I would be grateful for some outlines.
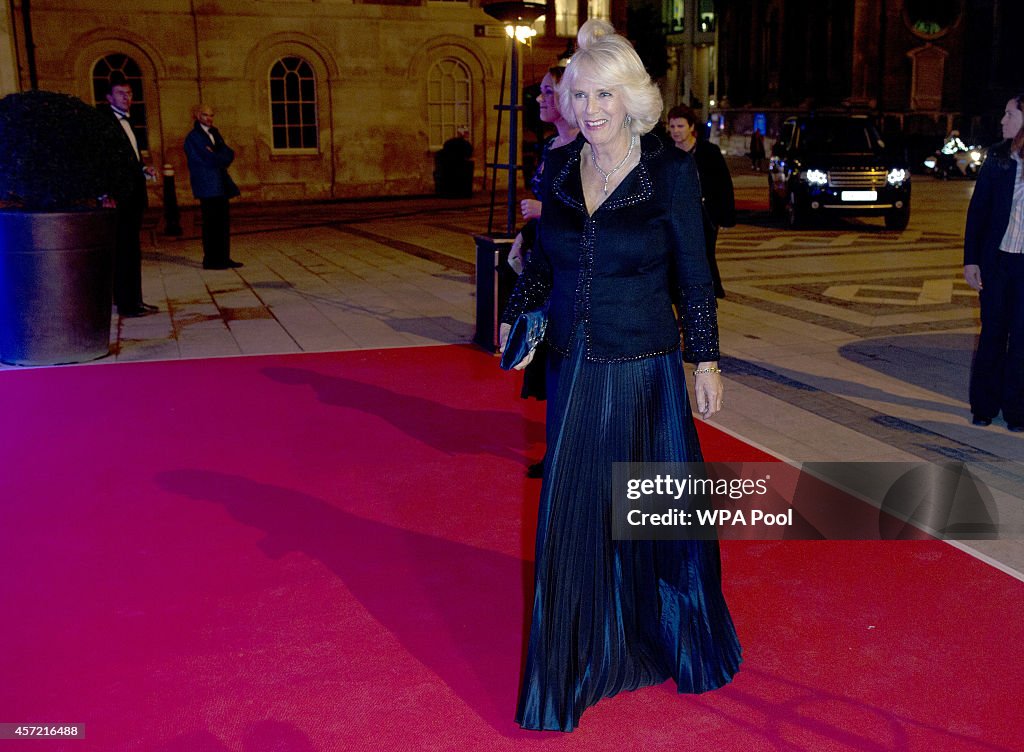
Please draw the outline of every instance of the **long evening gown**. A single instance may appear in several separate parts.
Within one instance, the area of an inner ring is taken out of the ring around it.
[[[603,698],[674,678],[681,693],[700,693],[730,682],[741,661],[740,645],[722,593],[718,541],[614,541],[611,532],[612,462],[700,462],[702,457],[688,401],[681,351],[609,362],[587,358],[584,324],[578,323],[569,350],[552,349],[549,354],[548,375],[547,461],[539,508],[532,624],[516,719],[525,729],[572,731],[586,708]],[[698,306],[715,306],[709,274]],[[695,340],[712,339],[717,353],[717,330],[690,333]],[[696,328],[715,317],[693,316],[689,324]],[[580,265],[586,265],[586,254],[579,250]]]

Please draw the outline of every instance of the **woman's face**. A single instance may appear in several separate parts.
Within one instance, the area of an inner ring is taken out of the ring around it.
[[[1024,112],[1021,111],[1015,98],[1011,98],[1007,103],[1003,118],[1001,119],[1002,133],[1004,139],[1013,139],[1021,129],[1024,124]]]
[[[582,78],[576,81],[571,93],[573,112],[583,135],[593,145],[604,145],[628,140],[631,134],[630,130],[624,126],[627,111],[620,90],[616,87],[609,87],[591,78]]]
[[[540,119],[544,122],[549,123],[556,123],[562,119],[558,104],[558,97],[555,90],[556,83],[552,75],[549,73],[543,77],[540,87],[540,92],[537,98]]]
[[[677,146],[690,141],[695,137],[694,129],[687,119],[681,118],[671,118],[668,123],[668,130],[671,138]]]

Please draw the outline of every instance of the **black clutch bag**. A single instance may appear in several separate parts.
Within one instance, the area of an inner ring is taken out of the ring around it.
[[[513,324],[500,362],[500,368],[510,370],[528,356],[538,345],[543,339],[547,326],[547,315],[545,310],[536,310],[520,314]]]

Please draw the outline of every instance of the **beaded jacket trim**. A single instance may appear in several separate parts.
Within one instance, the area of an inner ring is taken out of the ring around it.
[[[632,361],[667,354],[679,349],[678,345],[646,353],[612,357],[598,357],[593,354],[590,326],[591,288],[595,263],[597,218],[599,214],[650,200],[653,196],[653,181],[646,163],[661,154],[665,147],[659,138],[643,138],[640,162],[634,170],[636,181],[624,180],[592,215],[587,213],[586,204],[563,187],[575,169],[578,173],[584,139],[580,135],[575,144],[565,147],[568,151],[566,162],[552,181],[552,196],[585,215],[579,271],[575,290],[572,331],[582,324],[585,338],[586,361],[607,363]],[[691,363],[719,360],[717,329],[717,304],[712,283],[685,286],[680,292],[680,311],[687,325],[683,327],[683,359]],[[531,268],[529,264],[511,296],[503,319],[541,306],[551,293],[550,269]],[[571,354],[546,337],[545,341],[556,352],[564,356]],[[621,190],[628,184],[635,187],[631,190]]]

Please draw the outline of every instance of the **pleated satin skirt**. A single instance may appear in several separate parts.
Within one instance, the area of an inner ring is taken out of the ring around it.
[[[741,662],[741,648],[722,591],[718,541],[613,541],[611,531],[612,463],[618,461],[682,462],[702,460],[686,390],[680,352],[621,363],[594,363],[583,360],[584,345],[579,333],[571,356],[563,358],[552,351],[549,356],[548,452],[539,510],[532,623],[516,721],[526,729],[572,731],[585,709],[604,697],[673,679],[680,693],[700,693],[728,684]]]

